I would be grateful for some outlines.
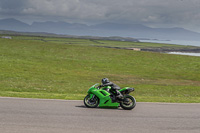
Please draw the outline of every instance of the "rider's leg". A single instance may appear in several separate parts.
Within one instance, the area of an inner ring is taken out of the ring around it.
[[[116,90],[115,89],[116,93],[116,97],[120,99],[124,98],[123,97],[123,96],[120,91]]]

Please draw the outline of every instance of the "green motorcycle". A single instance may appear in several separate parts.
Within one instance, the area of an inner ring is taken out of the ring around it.
[[[98,83],[94,85],[88,90],[88,95],[84,98],[84,102],[85,106],[91,108],[95,108],[99,106],[101,108],[118,108],[119,106],[126,110],[130,110],[134,108],[136,105],[136,101],[134,97],[130,95],[127,95],[131,92],[134,91],[134,88],[126,87],[122,89],[119,90],[123,96],[123,98],[121,99],[117,99],[115,93],[112,91],[110,86],[103,87],[101,88]]]

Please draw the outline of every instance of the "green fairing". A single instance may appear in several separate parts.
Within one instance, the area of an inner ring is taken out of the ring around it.
[[[92,96],[95,95],[99,98],[100,102],[99,103],[99,107],[103,107],[103,108],[107,107],[112,108],[118,108],[119,104],[120,103],[113,103],[110,97],[110,93],[109,93],[105,90],[102,89],[111,88],[112,87],[104,87],[101,89],[98,89],[94,87],[96,86],[92,86],[88,91],[89,95],[90,93],[90,98],[94,97]]]
[[[111,89],[111,87],[110,86],[106,86],[102,88],[103,90],[107,89]]]
[[[125,88],[118,90],[121,92],[126,90],[130,87],[125,87]]]

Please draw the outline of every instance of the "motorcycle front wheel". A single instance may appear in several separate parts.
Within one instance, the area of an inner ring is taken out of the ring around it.
[[[99,103],[99,99],[95,96],[94,98],[90,99],[90,95],[87,95],[84,99],[84,103],[86,107],[91,108],[96,108],[97,107]]]
[[[134,97],[130,95],[125,95],[123,100],[124,101],[120,102],[120,105],[123,109],[128,110],[132,110],[136,105],[136,101]]]

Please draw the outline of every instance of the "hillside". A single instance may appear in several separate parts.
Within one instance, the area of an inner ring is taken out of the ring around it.
[[[108,37],[88,36],[82,36],[66,35],[62,35],[50,33],[38,32],[19,32],[3,30],[0,30],[0,37],[3,36],[13,36],[14,38],[18,37],[20,38],[21,37],[24,39],[29,39],[33,37],[39,38],[39,40],[41,40],[45,42],[53,42],[55,43],[60,42],[60,38],[65,39],[86,39],[90,40],[90,43],[84,45],[91,46],[100,47],[111,48],[120,49],[135,50],[144,51],[159,52],[163,53],[172,52],[183,52],[196,53],[200,53],[200,47],[194,46],[174,45],[169,44],[149,43],[142,43],[137,39],[128,37],[124,37],[114,36]],[[48,38],[50,38],[55,38],[52,40]],[[74,43],[72,42],[65,42],[68,43]]]
[[[97,45],[100,43],[91,40],[85,39],[53,38],[29,37],[17,36],[12,39],[0,39],[0,58],[1,62],[0,75],[0,96],[18,97],[45,98],[68,99],[82,99],[86,94],[88,88],[92,85],[101,81],[101,78],[108,77],[109,79],[122,87],[129,86],[133,87],[137,90],[132,94],[136,97],[137,101],[156,102],[200,102],[200,58],[180,55],[172,55],[157,53],[146,52],[117,49],[110,49],[99,47],[89,46],[90,43]],[[103,41],[104,45],[109,45],[116,44],[118,41]],[[118,42],[118,45],[123,45],[123,42]],[[141,44],[143,47],[149,43]]]
[[[112,36],[108,37],[92,36],[84,36],[68,35],[63,35],[51,33],[41,32],[20,32],[14,31],[4,30],[0,30],[0,35],[5,36],[3,35],[14,36],[32,36],[47,37],[51,37],[66,38],[70,38],[85,39],[101,40],[107,40],[124,41],[139,42],[139,40],[135,38],[127,37]]]

